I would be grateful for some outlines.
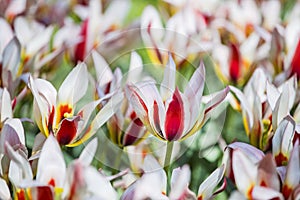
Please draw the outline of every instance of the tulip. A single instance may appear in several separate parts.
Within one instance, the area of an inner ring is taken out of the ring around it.
[[[47,137],[51,134],[53,134],[61,145],[74,146],[81,144],[95,134],[96,132],[114,113],[113,109],[122,101],[122,94],[117,93],[106,106],[103,107],[88,127],[88,121],[93,111],[99,103],[109,98],[108,96],[85,105],[80,111],[75,114],[75,105],[84,95],[87,89],[88,83],[88,74],[86,64],[81,63],[73,69],[64,81],[58,91],[47,81],[42,79],[34,79],[30,76],[28,85],[33,93],[34,99],[34,107],[35,119],[41,132]]]
[[[135,145],[141,141],[146,135],[146,130],[141,121],[136,115],[130,103],[125,97],[121,105],[116,109],[115,113],[107,123],[110,138],[114,143],[123,148],[125,146],[131,145]],[[115,91],[120,88],[122,88],[123,76],[120,69],[118,67],[113,74],[106,62],[102,56],[93,50],[92,55],[96,70],[97,78],[98,85],[96,87],[98,96],[102,97]],[[136,82],[141,79],[142,71],[142,59],[136,52],[132,52],[131,55],[130,64],[127,76],[123,78],[128,82]]]
[[[165,141],[169,141],[182,140],[190,136],[200,129],[203,126],[210,116],[212,110],[223,101],[229,91],[228,87],[221,91],[216,93],[210,101],[205,106],[204,110],[200,110],[200,105],[204,86],[205,74],[204,64],[202,62],[194,73],[188,85],[185,89],[184,93],[181,93],[177,87],[175,87],[175,77],[176,69],[175,64],[171,56],[169,56],[169,61],[165,69],[163,81],[159,92],[153,81],[145,82],[141,82],[137,84],[128,84],[126,88],[127,97],[131,102],[136,113],[139,118],[153,135]]]

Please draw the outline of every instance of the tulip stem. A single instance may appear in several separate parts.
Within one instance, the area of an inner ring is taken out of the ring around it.
[[[170,185],[171,173],[171,160],[173,148],[174,142],[170,141],[172,142],[167,142],[167,147],[164,163],[164,169],[167,175],[167,189],[166,194],[169,194],[170,190],[170,187],[171,183]]]

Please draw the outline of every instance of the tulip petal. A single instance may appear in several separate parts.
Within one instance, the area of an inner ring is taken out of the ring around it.
[[[78,123],[80,119],[80,116],[77,116],[70,119],[68,118],[63,119],[60,124],[58,128],[58,130],[56,134],[57,141],[58,141],[60,145],[65,145],[69,144],[76,138],[78,131]]]
[[[10,41],[5,48],[3,52],[2,68],[8,70],[9,72],[10,70],[13,77],[13,81],[16,78],[19,68],[18,69],[20,61],[21,48],[20,44],[17,38],[15,37],[13,37]],[[5,86],[8,87],[8,86],[9,85]]]
[[[88,50],[87,51],[88,29],[90,21],[89,19],[85,19],[81,26],[80,37],[82,38],[81,42],[79,42],[75,48],[75,60],[78,61],[84,61],[85,57],[86,54]]]
[[[97,51],[93,50],[91,54],[92,54],[92,56],[94,64],[96,71],[97,80],[99,84],[100,87],[102,87],[112,81],[113,77],[113,74],[108,64],[105,60]]]
[[[257,173],[257,166],[241,151],[237,149],[233,151],[232,162],[232,166],[236,184],[237,188],[248,198],[251,198],[251,191],[256,183]]]
[[[265,155],[264,154],[262,151],[249,144],[240,142],[234,142],[227,146],[229,148],[234,150],[238,150],[243,152],[253,163],[257,163],[264,158]]]
[[[10,143],[8,144],[14,148],[16,148],[18,145],[19,147],[20,148],[25,147],[25,141],[24,130],[22,125],[21,120],[13,118],[15,119],[10,119],[6,121],[2,129],[0,137],[0,148],[1,146],[0,152],[4,153],[5,143]]]
[[[297,75],[298,79],[300,76],[300,67],[299,69],[300,63],[300,38],[299,38],[297,46],[295,50],[293,58],[291,62],[291,71],[292,73]]]
[[[38,91],[39,96],[48,104],[48,108],[49,107],[55,106],[56,102],[57,92],[55,88],[49,81],[42,79],[36,79],[35,78],[34,83]]]
[[[190,121],[190,125],[195,124],[196,121],[199,116],[201,103],[201,100],[204,88],[205,80],[205,67],[203,62],[202,60],[199,66],[193,74],[188,84],[185,89],[184,94],[187,98],[190,103],[190,107],[189,109],[191,114]]]
[[[0,106],[1,112],[1,123],[2,123],[7,119],[9,119],[13,117],[12,110],[11,100],[10,95],[5,87],[2,92],[1,102]]]
[[[162,23],[159,14],[156,9],[152,6],[147,6],[144,10],[141,17],[141,35],[144,43],[147,48],[154,48],[155,54],[154,56],[158,59],[154,59],[159,63],[163,63],[163,58],[159,49],[161,45],[161,41],[163,37],[164,33],[164,31]],[[152,49],[148,50],[151,51]]]
[[[146,130],[143,124],[139,118],[135,118],[137,119],[132,120],[128,126],[128,127],[125,131],[124,139],[123,140],[123,144],[121,144],[125,146],[132,145],[133,145],[145,137]]]
[[[98,146],[98,142],[97,138],[95,138],[89,142],[85,148],[84,148],[79,157],[79,159],[83,165],[84,164],[85,166],[89,166],[91,163],[94,157]]]
[[[272,117],[272,121],[273,129],[276,130],[277,128],[277,127],[283,118],[287,116],[289,113],[289,92],[288,85],[284,85],[283,90],[275,105],[274,112],[273,110]]]
[[[164,101],[165,101],[171,97],[175,90],[175,86],[176,70],[176,66],[173,59],[171,54],[169,54],[169,59],[164,71],[164,77],[162,82],[160,86],[160,93],[163,100]]]
[[[188,187],[190,180],[191,173],[190,169],[188,165],[184,165],[183,167],[174,169],[172,173],[171,180],[171,191],[169,195],[169,198],[172,199],[180,199],[180,197],[184,194],[186,189],[188,189]]]
[[[272,140],[272,151],[276,161],[277,165],[285,165],[289,157],[290,152],[292,151],[293,145],[292,143],[295,130],[295,122],[290,116],[286,116],[288,117],[285,117],[276,130]]]
[[[230,48],[231,52],[230,61],[229,72],[231,79],[235,82],[237,82],[240,75],[241,62],[241,58],[240,53],[238,47],[234,44],[230,44]]]
[[[11,182],[16,185],[20,184],[21,181],[26,180],[32,180],[33,176],[30,165],[27,159],[26,159],[17,152],[13,150],[9,143],[5,143],[5,146],[6,152],[8,156],[11,160],[10,166],[9,175],[8,175]]]
[[[226,97],[229,91],[230,90],[228,86],[226,88],[222,90],[217,92],[210,95],[209,94],[210,99],[206,105],[205,106],[204,114],[203,125],[211,116],[212,112],[216,106],[223,102],[223,101]]]
[[[282,192],[285,198],[288,199],[288,198],[291,194],[291,193],[296,187],[299,183],[300,179],[300,170],[299,172],[300,164],[299,144],[298,140],[297,140],[293,149],[291,153],[287,167],[286,175],[285,178],[282,190]]]
[[[2,56],[3,50],[2,48],[6,46],[13,37],[13,35],[14,35],[10,25],[5,19],[1,18],[0,19],[0,25],[1,29],[0,36],[1,40],[0,38],[0,47],[1,45],[0,52],[0,61],[2,61]]]
[[[5,180],[1,178],[0,179],[0,198],[3,199],[11,199],[10,192]]]
[[[106,122],[108,121],[115,112],[115,109],[119,107],[119,105],[122,101],[124,97],[123,93],[118,93],[114,94],[107,104],[98,112],[91,124],[90,127],[86,128],[88,129],[74,141],[70,144],[69,144],[66,146],[72,147],[76,146],[84,142],[94,135],[99,128]]]
[[[284,199],[281,193],[271,188],[256,186],[255,186],[252,191],[251,193],[251,197],[254,199],[266,200],[275,199],[283,200]]]
[[[167,109],[164,128],[165,130],[165,139],[169,141],[178,140],[182,135],[184,127],[184,107],[182,99],[179,91],[178,88],[176,88],[171,101],[168,106]]]
[[[125,89],[127,98],[130,102],[135,111],[138,116],[143,122],[144,124],[147,120],[148,122],[148,106],[146,100],[146,99],[143,95],[143,94],[140,90],[136,85],[126,85],[126,87]]]
[[[31,42],[27,43],[26,50],[27,55],[29,55],[31,56],[36,54],[42,48],[47,45],[50,40],[51,36],[53,32],[54,28],[53,26],[49,26],[43,30],[30,39],[30,41]],[[21,35],[23,33],[22,31]]]
[[[87,66],[83,63],[79,63],[68,75],[60,87],[58,93],[58,102],[62,104],[68,104],[72,105],[78,102],[85,94],[87,90],[88,84],[88,75]]]
[[[219,167],[210,174],[203,182],[199,187],[198,192],[198,199],[200,196],[202,200],[205,200],[211,198],[213,194],[214,190],[219,183],[223,178],[225,170],[225,168],[224,163],[223,165]]]
[[[117,199],[117,194],[113,187],[112,187],[110,183],[103,175],[98,172],[95,168],[89,166],[84,170],[83,178],[84,176],[87,187],[87,193],[95,195],[98,199],[110,199],[112,200]],[[101,188],[100,190],[98,189]]]
[[[164,181],[160,180],[164,177],[162,177],[163,171],[161,168],[160,170],[158,170],[150,172],[144,174],[141,179],[136,182],[136,185],[133,199],[148,199],[146,198],[155,199],[162,199],[160,200],[169,199],[163,194],[165,191],[164,187],[165,189]]]
[[[254,121],[253,116],[251,109],[251,107],[245,95],[238,89],[232,86],[229,86],[230,90],[237,98],[239,100],[242,107],[244,111],[246,116],[246,120],[245,122],[247,127],[246,128],[246,132],[250,132],[249,131],[253,126]]]
[[[43,96],[44,95],[40,96],[40,92],[36,84],[34,79],[30,76],[29,79],[28,86],[30,89],[34,97],[34,111],[36,120],[40,130],[47,136],[49,135],[48,124],[47,119],[48,121],[48,116],[50,115],[51,109],[48,104],[43,97]]]
[[[288,101],[289,103],[288,110],[291,110],[294,105],[296,96],[297,86],[297,79],[295,75],[291,77],[291,78],[284,82],[284,84],[280,85],[278,89],[282,94],[283,89],[284,91],[286,88],[289,92],[289,96]]]
[[[46,140],[42,149],[40,157],[38,161],[36,180],[43,184],[55,186],[54,187],[62,188],[65,180],[66,172],[66,166],[62,152],[57,141],[52,134],[51,134]]]
[[[267,82],[266,89],[267,95],[267,99],[270,105],[272,110],[274,110],[276,105],[276,103],[278,99],[280,96],[280,94],[276,87],[268,81]]]
[[[130,61],[129,69],[127,77],[127,81],[130,81],[131,83],[135,83],[141,79],[141,74],[143,70],[143,63],[141,57],[134,51],[132,51]]]
[[[272,154],[268,154],[259,162],[258,169],[258,179],[257,181],[260,186],[271,188],[277,191],[281,190],[280,189],[280,180],[279,180],[276,168],[276,164]]]
[[[50,200],[54,199],[54,193],[52,188],[48,186],[36,186],[38,187],[34,187],[30,188],[30,192],[32,197],[35,197],[32,199],[37,199]]]

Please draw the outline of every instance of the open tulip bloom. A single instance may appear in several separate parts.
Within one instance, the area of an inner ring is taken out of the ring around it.
[[[126,90],[127,97],[132,104],[135,111],[138,116],[151,133],[155,136],[166,141],[173,141],[182,140],[193,134],[201,128],[209,118],[212,110],[224,100],[228,92],[228,87],[213,95],[213,98],[206,104],[204,109],[201,109],[202,96],[205,82],[205,70],[204,65],[202,62],[192,76],[183,93],[179,91],[175,84],[176,68],[173,58],[169,55],[169,61],[165,69],[163,81],[160,87],[160,90],[157,89],[155,82],[151,81],[140,82],[136,84],[128,84]]]
[[[84,95],[88,86],[88,74],[86,65],[83,63],[79,63],[78,66],[73,69],[62,84],[58,92],[56,90],[48,81],[41,79],[37,79],[29,78],[29,86],[34,96],[34,113],[38,126],[43,134],[48,137],[52,133],[61,145],[74,146],[81,144],[92,136],[114,113],[113,109],[122,101],[122,93],[118,93],[112,97],[111,101],[106,104],[100,111],[93,120],[89,126],[88,124],[89,120],[95,108],[104,100],[108,99],[111,95],[85,105],[79,112],[75,114],[75,105]]]

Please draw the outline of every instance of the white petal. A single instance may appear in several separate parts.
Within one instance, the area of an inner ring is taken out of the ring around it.
[[[239,142],[235,142],[229,145],[228,144],[228,148],[232,148],[233,150],[237,149],[243,152],[253,163],[257,163],[265,156],[263,152],[259,149],[258,149],[251,145],[246,143]]]
[[[118,93],[113,96],[112,97],[109,101],[99,112],[94,119],[92,123],[93,125],[93,129],[97,130],[112,116],[115,112],[115,110],[122,101],[124,97],[123,93]]]
[[[295,99],[296,97],[297,83],[297,79],[295,75],[293,76],[277,89],[282,93],[282,90],[288,89],[289,93],[289,100],[288,98],[289,106],[289,110],[291,110],[294,104]]]
[[[270,105],[272,110],[276,109],[275,108],[276,103],[280,95],[280,94],[276,87],[268,81],[267,82],[266,89],[267,95],[267,99]]]
[[[1,18],[0,19],[0,25],[1,29],[0,36],[0,61],[2,61],[2,54],[3,50],[8,43],[13,37],[13,33],[11,27],[5,19]]]
[[[19,69],[20,57],[21,51],[21,47],[19,42],[17,38],[15,36],[7,45],[3,52],[3,60],[2,62],[3,66],[2,66],[3,68],[8,70],[11,71],[13,78],[14,81],[16,77]]]
[[[17,185],[23,180],[32,180],[33,176],[31,169],[31,167],[27,159],[26,159],[18,153],[15,151],[13,149],[7,142],[5,145],[5,146],[8,156],[11,160],[10,166],[9,175],[8,174],[10,180],[13,184]]]
[[[288,85],[284,85],[283,91],[282,92],[275,105],[274,112],[273,110],[272,117],[272,121],[273,129],[276,130],[277,128],[277,127],[284,117],[286,117],[289,113],[289,97],[290,99]]]
[[[32,38],[31,39],[29,43],[27,44],[26,53],[31,56],[37,53],[38,51],[49,43],[50,39],[54,29],[51,25],[44,30],[39,33]]]
[[[293,146],[292,142],[295,130],[295,123],[293,119],[289,116],[285,117],[276,130],[272,140],[272,151],[274,156],[278,155],[279,153],[283,153],[283,155],[288,156],[292,150]]]
[[[98,142],[97,138],[94,138],[93,140],[89,142],[85,148],[83,150],[80,155],[79,160],[86,166],[90,165],[94,157],[98,146]]]
[[[9,119],[13,117],[12,110],[11,100],[10,95],[7,90],[8,89],[4,88],[2,93],[1,102],[0,109],[1,107],[1,123],[2,123],[7,119]]]
[[[153,47],[153,45],[156,45],[162,39],[163,35],[163,26],[161,21],[160,16],[156,9],[152,6],[147,6],[144,10],[141,17],[141,31],[142,37],[144,42],[147,47]]]
[[[300,165],[299,144],[298,140],[297,140],[291,154],[287,167],[286,175],[284,183],[284,185],[289,185],[287,186],[293,189],[299,184],[300,178],[300,169],[299,171]]]
[[[93,50],[92,52],[92,56],[94,64],[96,71],[97,80],[99,84],[100,87],[102,87],[112,81],[113,77],[113,74],[108,64],[105,60],[97,51]]]
[[[247,117],[248,128],[249,126],[250,130],[253,126],[254,121],[252,112],[251,107],[247,98],[239,89],[232,86],[230,86],[231,93],[232,91],[234,94],[240,102],[241,105],[243,109],[244,110]]]
[[[52,178],[55,182],[55,187],[63,187],[64,181],[65,181],[66,171],[66,166],[62,152],[57,141],[51,133],[45,142],[41,152],[40,157],[38,161],[37,174],[36,179],[40,182],[47,185]]]
[[[277,191],[281,190],[280,189],[280,181],[277,173],[275,159],[274,159],[272,154],[268,153],[260,162],[258,168],[258,176],[257,183],[260,184],[264,182],[266,187],[271,188]]]
[[[5,12],[5,16],[6,18],[10,18],[12,16],[17,16],[17,15],[22,13],[22,11],[23,13],[26,7],[26,0],[14,0],[12,1],[11,1],[8,7]]]
[[[8,142],[13,148],[15,144],[16,145],[20,144],[25,145],[25,141],[24,130],[21,121],[18,119],[14,118],[12,119],[8,119],[5,123],[2,129],[1,136],[1,147],[5,148],[4,147],[5,143]]]
[[[84,171],[84,175],[87,186],[88,193],[92,193],[93,194],[99,199],[110,199],[112,200],[117,199],[117,194],[113,187],[111,185],[109,181],[93,167],[87,167]]]
[[[184,94],[188,99],[189,103],[189,110],[191,114],[190,120],[190,124],[194,124],[198,118],[200,112],[201,100],[203,92],[205,81],[205,67],[203,62],[201,62],[199,67],[196,70],[192,76],[188,84],[185,89]]]
[[[141,80],[141,76],[143,69],[143,63],[141,57],[134,51],[131,53],[130,64],[127,78],[127,82],[135,83],[136,82],[140,80]]]
[[[265,187],[257,186],[255,186],[252,191],[252,198],[254,199],[267,200],[271,199],[275,199],[280,198],[278,199],[282,200],[284,199],[283,195],[279,192],[273,189]]]
[[[56,102],[57,92],[55,88],[49,81],[42,79],[36,79],[35,78],[34,83],[38,91],[40,97],[45,100],[49,107],[51,108],[51,107],[56,105]]]
[[[87,67],[85,63],[79,63],[68,75],[60,87],[58,93],[58,102],[63,103],[68,103],[72,105],[78,102],[85,94],[87,90],[88,84],[88,74]]]
[[[222,165],[211,173],[203,182],[200,186],[198,190],[198,196],[202,196],[203,199],[209,199],[213,194],[214,190],[219,183],[222,179],[224,175],[225,170],[225,166],[223,165]]]
[[[103,101],[107,100],[114,94],[111,94],[107,95],[102,98],[95,101],[91,102],[87,104],[78,111],[77,115],[80,115],[80,121],[81,125],[78,127],[78,131],[76,132],[82,132],[86,127],[89,122],[89,120],[91,116],[95,110],[96,107],[101,103],[103,103]]]
[[[185,165],[181,168],[177,168],[173,170],[171,180],[171,191],[169,195],[169,198],[172,199],[180,199],[180,198],[185,191],[188,187],[190,180],[191,173],[190,169],[188,165]]]
[[[165,182],[161,180],[164,180],[165,179],[161,176],[163,171],[162,169],[160,170],[151,172],[144,174],[140,180],[138,180],[135,190],[134,197],[133,199],[137,199],[135,200],[142,199],[148,199],[146,198],[155,199],[168,199],[164,194],[163,196],[163,192],[165,192]]]
[[[173,94],[175,90],[176,69],[176,64],[175,64],[171,54],[169,54],[169,59],[164,71],[164,75],[163,80],[160,86],[160,93],[163,100],[164,101],[165,101],[170,98]]]
[[[238,150],[234,150],[232,158],[232,165],[234,176],[236,177],[235,180],[237,188],[245,195],[247,195],[252,186],[254,186],[256,182],[257,174],[257,167],[242,151]]]
[[[7,200],[11,199],[10,192],[5,180],[1,178],[0,179],[0,198],[4,200]]]

